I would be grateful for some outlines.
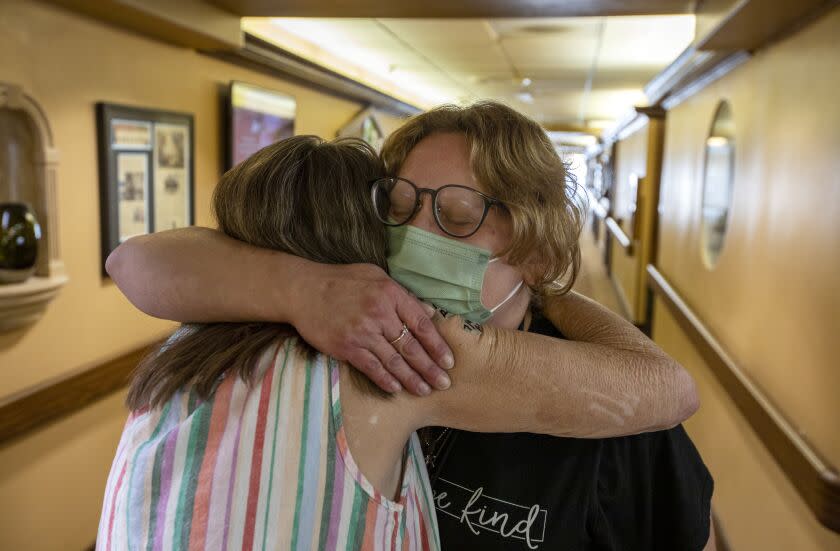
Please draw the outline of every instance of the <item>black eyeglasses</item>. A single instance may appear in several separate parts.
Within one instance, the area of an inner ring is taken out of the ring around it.
[[[490,208],[495,205],[503,206],[502,202],[467,186],[455,185],[446,185],[437,189],[419,188],[407,179],[396,177],[386,177],[372,182],[371,195],[377,217],[385,224],[391,226],[398,226],[408,223],[422,207],[421,194],[426,193],[431,194],[434,218],[441,231],[453,237],[468,237],[476,233],[485,219]]]

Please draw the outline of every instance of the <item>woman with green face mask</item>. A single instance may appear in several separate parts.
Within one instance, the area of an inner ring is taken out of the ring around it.
[[[524,350],[512,354],[498,382],[528,380],[525,386],[510,385],[506,409],[486,397],[483,416],[489,423],[516,420],[520,431],[546,432],[535,425],[560,421],[563,435],[593,438],[672,427],[697,408],[690,378],[630,324],[570,291],[579,260],[577,245],[581,214],[554,148],[537,125],[504,106],[487,102],[466,108],[445,107],[417,116],[387,139],[382,155],[391,177],[371,185],[371,202],[383,223],[389,226],[389,276],[368,266],[324,266],[286,255],[251,249],[206,230],[191,229],[130,240],[109,258],[109,272],[131,300],[149,314],[183,320],[272,320],[290,322],[314,347],[350,362],[389,392],[404,387],[419,395],[430,395],[431,389],[466,386],[451,353],[430,320],[431,312],[406,291],[476,322],[504,329],[521,329],[558,337],[555,360],[541,378]],[[606,440],[584,440],[524,434],[507,436],[452,430],[428,431],[426,451],[436,495],[444,549],[507,549],[516,541],[528,548],[615,549],[702,549],[708,540],[711,479],[681,427],[653,435]],[[546,396],[554,396],[572,406],[562,421],[544,408]],[[192,281],[190,289],[162,286],[151,292],[142,283],[149,272],[160,282]],[[639,423],[639,407],[662,416],[652,424]],[[249,296],[248,288],[271,288],[274,300]],[[452,429],[467,428],[455,411]],[[496,350],[517,344],[505,341]],[[616,479],[616,472],[634,473]]]
[[[462,317],[468,321],[480,324],[487,322],[497,310],[511,300],[522,287],[524,282],[520,281],[501,302],[489,308],[483,305],[481,298],[485,273],[490,263],[498,261],[498,257],[491,258],[490,251],[430,233],[409,225],[389,228],[389,240],[390,252],[388,260],[389,275],[415,295],[443,310]]]

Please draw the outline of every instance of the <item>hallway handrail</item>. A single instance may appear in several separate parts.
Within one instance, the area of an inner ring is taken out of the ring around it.
[[[587,197],[587,201],[590,209],[597,218],[603,220],[607,217],[608,213],[606,208],[601,204],[599,199],[595,195],[589,187],[584,187],[585,193]]]
[[[757,385],[732,358],[658,269],[650,263],[647,267],[648,281],[655,294],[662,299],[675,319],[708,364],[716,377],[782,470],[819,521],[830,530],[840,533],[840,476],[837,469],[832,465],[809,443]]]
[[[633,255],[633,243],[629,236],[625,233],[617,221],[611,216],[607,216],[605,219],[605,224],[610,233],[613,235],[624,250],[627,255]]]
[[[50,422],[67,416],[107,396],[127,385],[131,373],[152,346],[158,345],[160,340],[151,344],[134,350],[108,361],[89,367],[81,368],[37,384],[0,399],[0,447]]]

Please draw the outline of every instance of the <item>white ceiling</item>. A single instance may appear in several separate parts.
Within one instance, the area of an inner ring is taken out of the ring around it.
[[[570,126],[603,127],[624,114],[631,106],[645,103],[642,87],[682,52],[694,38],[694,15],[640,16],[519,19],[349,19],[243,18],[243,29],[290,51],[425,109],[443,102],[466,102],[481,98],[501,99],[548,126]]]

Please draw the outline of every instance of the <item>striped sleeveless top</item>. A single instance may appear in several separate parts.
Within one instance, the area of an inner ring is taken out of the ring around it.
[[[203,402],[188,388],[174,396],[161,408],[137,410],[127,420],[107,482],[97,539],[97,550],[133,550],[401,550],[438,551],[440,546],[430,486],[417,434],[406,445],[404,474],[398,503],[378,493],[359,470],[348,447],[343,425],[339,388],[339,362],[322,355],[308,356],[292,337],[281,344],[269,347],[260,359],[255,380],[250,385],[233,376],[222,379],[211,399]]]

